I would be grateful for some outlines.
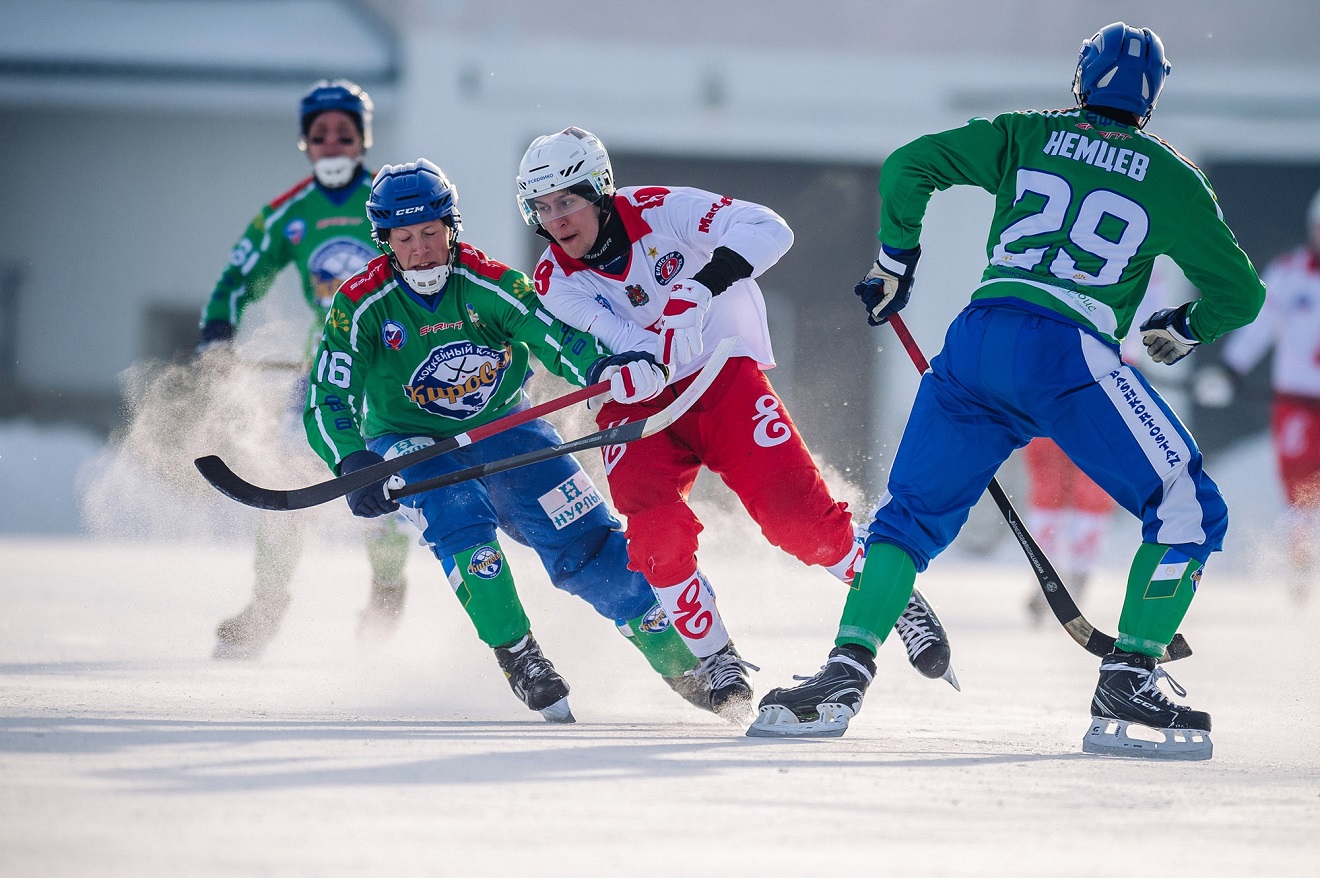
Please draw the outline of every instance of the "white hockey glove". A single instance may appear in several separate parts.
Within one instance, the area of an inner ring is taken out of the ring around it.
[[[1141,325],[1142,341],[1150,357],[1157,363],[1172,364],[1182,359],[1201,343],[1191,332],[1188,322],[1188,316],[1193,303],[1185,303],[1175,309],[1163,309],[1156,312]]]
[[[709,289],[699,282],[690,279],[673,284],[670,294],[659,323],[661,362],[670,370],[690,362],[700,354],[703,348],[702,333],[704,318],[713,297]]]
[[[606,380],[610,381],[610,396],[613,401],[623,404],[632,404],[651,399],[660,393],[667,384],[669,370],[649,353],[638,351],[632,351],[600,358],[593,363],[588,374],[588,384]]]
[[[868,313],[868,323],[873,326],[880,326],[909,303],[915,271],[921,252],[919,246],[910,250],[898,250],[882,247],[876,261],[870,271],[854,288],[855,295],[862,299]]]

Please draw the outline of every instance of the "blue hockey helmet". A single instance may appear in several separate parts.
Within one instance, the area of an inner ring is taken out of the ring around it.
[[[373,102],[367,93],[358,85],[346,79],[319,80],[300,101],[300,149],[306,149],[306,137],[313,121],[319,114],[329,111],[342,111],[354,119],[363,138],[363,149],[369,149],[372,144],[372,128]]]
[[[439,220],[445,220],[456,233],[461,230],[461,217],[456,207],[457,193],[456,188],[437,165],[420,157],[415,162],[397,165],[386,165],[379,170],[373,181],[367,203],[367,212],[371,222],[374,236],[381,230]]]
[[[1150,117],[1171,66],[1166,59],[1162,42],[1150,29],[1131,27],[1122,22],[1115,22],[1105,27],[1088,40],[1082,42],[1072,90],[1080,104],[1111,107],[1132,112],[1139,119],[1138,126],[1143,126]]]

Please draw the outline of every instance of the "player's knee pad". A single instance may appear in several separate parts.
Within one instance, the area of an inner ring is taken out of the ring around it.
[[[699,534],[704,529],[688,505],[680,502],[651,508],[629,516],[627,533],[629,558],[633,569],[639,571],[652,583],[670,584],[686,580],[693,575],[697,568],[696,555]]]

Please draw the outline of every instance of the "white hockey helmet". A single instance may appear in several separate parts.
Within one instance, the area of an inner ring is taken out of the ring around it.
[[[520,164],[517,180],[517,200],[526,224],[538,228],[543,221],[554,217],[541,216],[531,202],[538,197],[560,190],[571,189],[594,203],[615,193],[615,186],[609,156],[603,144],[596,135],[577,127],[569,127],[560,132],[536,138],[528,148]]]

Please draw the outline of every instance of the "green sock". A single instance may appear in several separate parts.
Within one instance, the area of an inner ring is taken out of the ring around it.
[[[641,616],[618,625],[619,629],[642,654],[654,670],[664,677],[679,677],[696,666],[698,660],[670,622],[658,602]]]
[[[1184,618],[1201,577],[1202,564],[1179,550],[1164,545],[1142,543],[1135,556],[1130,571],[1125,598],[1119,622],[1118,649],[1158,657],[1162,654]]]
[[[399,525],[397,517],[390,516],[389,520],[378,527],[369,527],[366,538],[366,547],[372,573],[373,582],[389,586],[402,585],[404,568],[406,564],[410,542],[410,538]]]
[[[530,629],[530,623],[517,594],[511,569],[496,539],[457,553],[444,565],[449,573],[449,582],[472,622],[480,639],[491,648],[508,645],[522,638]]]
[[[907,605],[915,585],[916,571],[912,558],[898,546],[886,543],[874,543],[868,547],[863,567],[854,578],[844,608],[835,645],[858,644],[876,653]]]

